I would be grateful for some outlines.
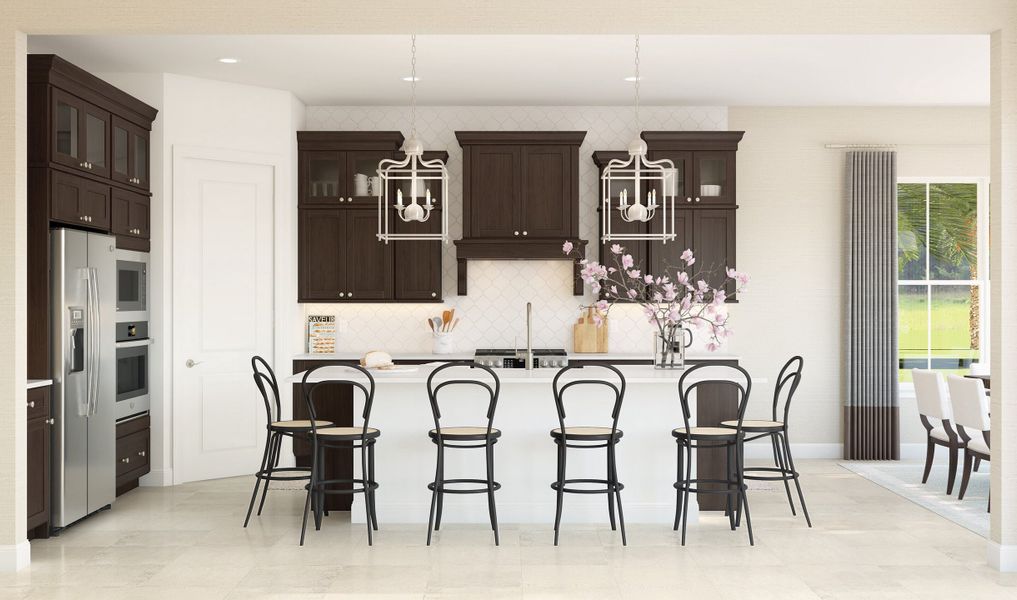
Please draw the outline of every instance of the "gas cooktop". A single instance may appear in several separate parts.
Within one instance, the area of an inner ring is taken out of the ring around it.
[[[526,368],[525,356],[526,349],[477,349],[475,353],[474,362],[481,365],[496,368]],[[533,366],[546,368],[563,367],[568,364],[567,352],[563,349],[533,349]]]

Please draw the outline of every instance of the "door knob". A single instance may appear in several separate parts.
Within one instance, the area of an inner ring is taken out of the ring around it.
[[[202,363],[202,361],[195,361],[192,359],[187,359],[184,365],[188,368],[192,368]]]

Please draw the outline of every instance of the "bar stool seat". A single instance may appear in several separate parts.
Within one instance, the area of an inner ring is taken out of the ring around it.
[[[565,439],[569,440],[602,441],[607,441],[612,439],[612,427],[573,426],[565,427]],[[561,427],[551,430],[550,435],[555,438],[562,438],[562,432]],[[623,435],[623,431],[615,429],[614,432],[614,439],[620,439]]]
[[[742,430],[748,433],[755,433],[774,432],[783,430],[784,426],[784,422],[773,420],[744,420],[742,423]],[[721,421],[721,427],[733,428],[737,428],[738,424],[738,420]]]
[[[448,440],[471,441],[486,441],[488,431],[487,427],[458,426],[454,427],[441,427],[441,437]],[[495,428],[491,428],[491,438],[499,438],[501,435],[501,431]],[[438,437],[438,429],[431,429],[428,433],[433,440]]]
[[[380,435],[380,430],[368,427],[365,434],[364,428],[356,426],[338,427],[333,427],[316,428],[316,435],[321,438],[326,438],[330,440],[354,440],[378,438]]]
[[[297,431],[310,430],[312,426],[310,420],[290,420],[286,421],[276,421],[271,423],[270,426],[273,430],[288,431]],[[334,424],[329,421],[317,421],[316,424],[320,427],[330,427]]]
[[[673,430],[672,435],[677,438],[682,438],[691,437],[691,439],[717,439],[732,440],[737,438],[737,431],[726,427],[693,427],[687,428],[681,427]]]

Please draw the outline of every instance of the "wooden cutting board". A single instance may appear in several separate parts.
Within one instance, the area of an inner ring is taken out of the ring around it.
[[[592,307],[583,312],[573,327],[573,353],[608,353],[608,325],[606,316],[602,316],[603,322],[600,328],[595,324],[593,318],[597,311]]]

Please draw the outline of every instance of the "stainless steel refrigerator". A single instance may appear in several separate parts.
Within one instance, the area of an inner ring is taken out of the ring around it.
[[[52,323],[53,415],[54,419],[53,454],[52,518],[55,527],[64,527],[112,503],[115,498],[115,414],[116,392],[115,336],[116,278],[115,237],[67,229],[51,230],[52,272]]]

